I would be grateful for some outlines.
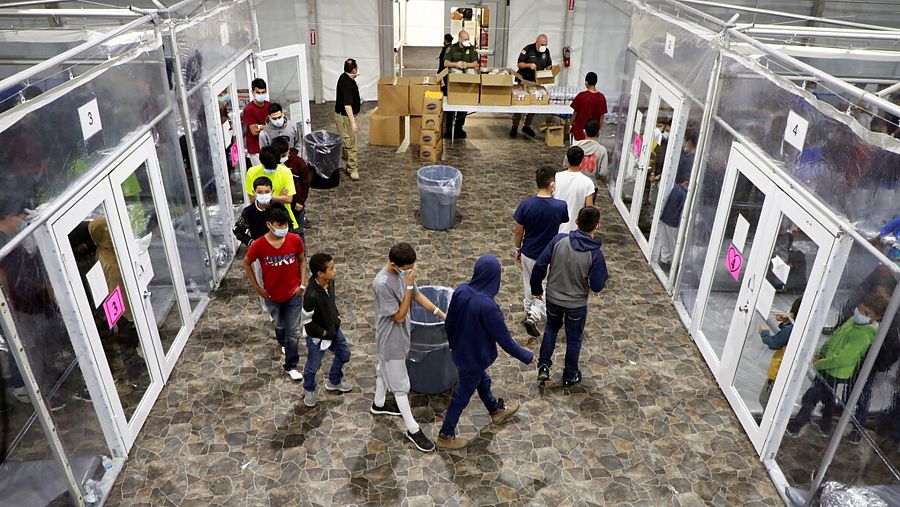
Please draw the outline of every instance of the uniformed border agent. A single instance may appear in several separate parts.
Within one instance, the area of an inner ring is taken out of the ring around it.
[[[476,50],[469,39],[469,34],[465,30],[459,31],[457,43],[448,48],[445,57],[444,66],[449,69],[478,69],[478,55]],[[453,135],[455,139],[465,139],[467,135],[463,128],[467,114],[465,111],[459,111],[451,115],[446,115],[444,131],[444,137],[451,137],[451,126],[454,130]],[[455,126],[453,124],[455,117]]]
[[[548,38],[544,33],[537,36],[535,43],[525,46],[519,54],[517,67],[522,78],[529,81],[534,82],[536,75],[536,71],[543,70],[552,67],[552,61],[548,47]],[[534,137],[535,133],[531,126],[534,114],[529,112],[525,117],[524,127],[522,128],[522,132],[530,137]],[[512,127],[509,135],[513,138],[517,137],[519,124],[522,117],[522,113],[514,113]]]

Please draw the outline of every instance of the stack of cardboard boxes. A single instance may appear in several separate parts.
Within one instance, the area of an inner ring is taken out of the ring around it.
[[[443,148],[442,132],[443,94],[438,86],[438,90],[426,90],[422,96],[422,113],[417,141],[419,146],[419,157],[420,161],[436,162],[441,159]]]
[[[399,146],[405,138],[405,118],[409,113],[409,93],[410,89],[408,78],[381,77],[378,82],[378,106],[372,113],[370,119],[370,141],[371,145],[392,146]]]

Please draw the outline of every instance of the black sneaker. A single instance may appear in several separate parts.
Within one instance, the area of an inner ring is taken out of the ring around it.
[[[538,373],[537,380],[540,382],[546,382],[550,377],[550,368],[547,364],[542,364],[538,366]]]
[[[540,336],[540,333],[536,323],[529,317],[522,321],[527,333],[532,337],[536,337]]]
[[[804,425],[800,421],[796,419],[791,419],[786,427],[786,431],[789,435],[794,436],[798,435]]]
[[[574,385],[580,383],[582,379],[581,372],[577,371],[573,377],[569,379],[563,379],[563,385],[566,387]]]
[[[406,434],[407,438],[414,443],[414,444],[420,451],[425,452],[430,452],[434,450],[435,444],[425,435],[421,428],[418,432],[414,433],[407,431]]]
[[[387,415],[400,416],[401,414],[399,408],[394,400],[386,400],[383,407],[377,407],[373,401],[373,403],[370,408],[370,413],[377,415]]]
[[[854,445],[858,445],[861,441],[861,434],[862,433],[855,429],[853,430],[852,430],[847,439],[850,444]]]
[[[824,418],[820,420],[818,425],[817,425],[819,433],[825,436],[830,436],[832,432],[832,422],[830,418],[826,419]]]
[[[516,138],[518,133],[518,128],[514,126],[514,127],[511,128],[509,135],[510,138]]]
[[[522,128],[522,132],[528,136],[534,138],[536,135],[535,131],[529,126],[527,126]]]

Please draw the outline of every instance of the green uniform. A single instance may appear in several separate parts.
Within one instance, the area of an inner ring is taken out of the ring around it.
[[[462,47],[458,44],[454,44],[446,52],[444,59],[451,62],[462,62],[473,63],[478,60],[478,55],[476,50],[473,46],[466,48]]]

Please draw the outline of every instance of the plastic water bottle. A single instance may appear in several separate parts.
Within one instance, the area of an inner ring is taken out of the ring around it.
[[[104,455],[101,461],[105,471],[104,473],[109,473],[113,468],[113,463],[110,457]]]

